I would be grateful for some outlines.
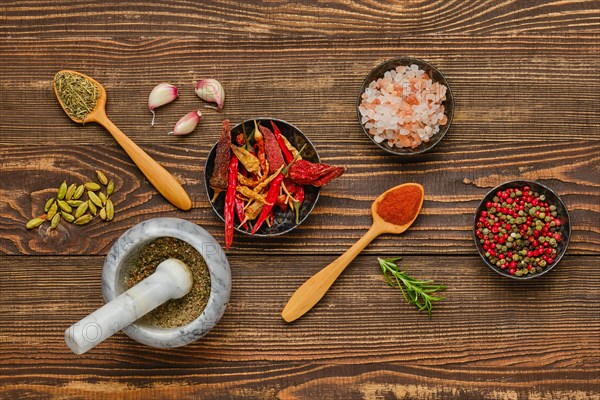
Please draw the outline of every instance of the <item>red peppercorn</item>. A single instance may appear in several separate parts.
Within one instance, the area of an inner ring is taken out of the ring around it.
[[[486,201],[486,208],[492,208],[492,202],[488,201],[487,203]]]
[[[488,212],[484,210],[484,211],[481,212],[481,216],[483,217],[487,217],[488,216]]]
[[[509,271],[510,275],[514,275],[516,273],[516,269],[510,269]]]

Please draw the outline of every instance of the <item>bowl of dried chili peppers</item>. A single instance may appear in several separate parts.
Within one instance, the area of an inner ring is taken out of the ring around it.
[[[345,168],[321,163],[315,147],[305,135],[295,126],[285,121],[272,118],[258,118],[245,121],[231,128],[229,121],[224,119],[220,138],[210,151],[205,164],[205,182],[210,203],[215,213],[225,222],[225,246],[227,250],[232,244],[234,231],[249,235],[264,237],[284,234],[299,226],[309,215],[317,202],[321,187],[344,173]]]
[[[571,232],[571,226],[568,210],[558,195],[548,187],[534,181],[516,180],[501,184],[490,191],[483,199],[476,211],[474,225],[474,237],[477,250],[487,266],[501,275],[520,280],[528,280],[545,274],[557,265],[567,250]]]

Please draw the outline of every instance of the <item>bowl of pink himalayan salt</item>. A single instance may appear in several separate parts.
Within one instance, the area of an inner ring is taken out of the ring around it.
[[[451,125],[454,111],[454,99],[447,81],[440,71],[432,65],[422,60],[409,57],[403,57],[385,61],[373,69],[366,77],[361,86],[357,102],[358,119],[365,133],[377,146],[390,153],[398,155],[414,155],[428,151],[441,141]]]

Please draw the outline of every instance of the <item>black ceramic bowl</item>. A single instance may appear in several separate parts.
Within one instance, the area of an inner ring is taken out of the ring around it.
[[[557,265],[567,250],[571,234],[571,226],[568,211],[565,205],[557,194],[547,187],[537,182],[521,180],[514,180],[502,184],[496,187],[486,194],[476,210],[473,228],[473,234],[478,252],[486,265],[495,272],[503,276],[518,280],[528,280],[538,277],[547,273]],[[482,244],[476,234],[477,226],[481,212],[486,210],[486,204],[489,200],[492,202],[498,191],[503,191],[509,188],[521,188],[528,185],[532,191],[545,196],[545,202],[556,207],[557,216],[555,217],[562,223],[557,231],[563,236],[556,249],[556,257],[553,263],[543,268],[541,272],[537,272],[533,274],[528,274],[521,276],[511,275],[508,268],[502,269],[489,261],[485,255],[485,251]]]
[[[420,59],[408,57],[402,57],[383,62],[372,70],[366,77],[361,86],[356,104],[358,119],[364,132],[371,141],[383,150],[396,155],[414,155],[423,153],[430,150],[439,143],[447,132],[452,122],[454,111],[454,100],[452,92],[447,81],[440,71],[430,64]],[[423,142],[416,148],[409,148],[390,146],[385,139],[381,144],[376,142],[373,135],[370,134],[362,122],[362,116],[359,110],[362,100],[362,95],[371,82],[384,77],[385,72],[392,70],[399,66],[409,66],[415,63],[420,69],[425,71],[433,81],[442,84],[447,87],[446,98],[442,103],[445,108],[445,114],[448,120],[446,124],[440,127],[439,132],[433,135],[428,142]]]
[[[274,218],[274,222],[270,228],[265,222],[254,236],[265,237],[280,235],[289,232],[298,226],[306,219],[313,209],[318,199],[320,190],[319,188],[307,185],[305,187],[305,197],[300,209],[299,216],[299,223],[296,225],[296,219],[295,212],[289,208],[285,211],[281,211],[278,207],[273,207]],[[270,121],[272,121],[278,126],[282,133],[295,148],[299,149],[306,144],[306,146],[302,153],[302,158],[312,162],[320,162],[319,156],[314,146],[306,136],[295,126],[285,121],[273,118],[265,118],[247,120],[235,126],[231,129],[232,143],[238,134],[243,132],[242,125],[243,124],[247,133],[251,133],[254,129],[254,121],[272,130]],[[207,158],[205,168],[205,184],[209,201],[213,209],[220,219],[224,221],[224,206],[225,192],[221,193],[213,203],[212,200],[214,193],[213,189],[209,185],[209,181],[214,169],[214,164],[216,152],[216,143],[211,149]],[[235,231],[249,235],[250,233],[242,228],[238,228],[237,217],[236,220]]]

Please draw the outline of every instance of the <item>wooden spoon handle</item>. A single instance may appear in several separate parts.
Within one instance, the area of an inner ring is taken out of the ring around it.
[[[192,205],[191,199],[183,187],[177,181],[174,176],[170,173],[131,140],[104,114],[96,116],[95,121],[104,126],[111,134],[156,189],[169,201],[177,207],[183,210],[187,210],[191,209]]]
[[[339,276],[354,258],[375,238],[382,232],[373,225],[365,234],[365,235],[343,254],[330,264],[318,272],[309,279],[295,291],[284,308],[281,314],[283,319],[287,322],[292,322],[303,315],[318,303]]]

